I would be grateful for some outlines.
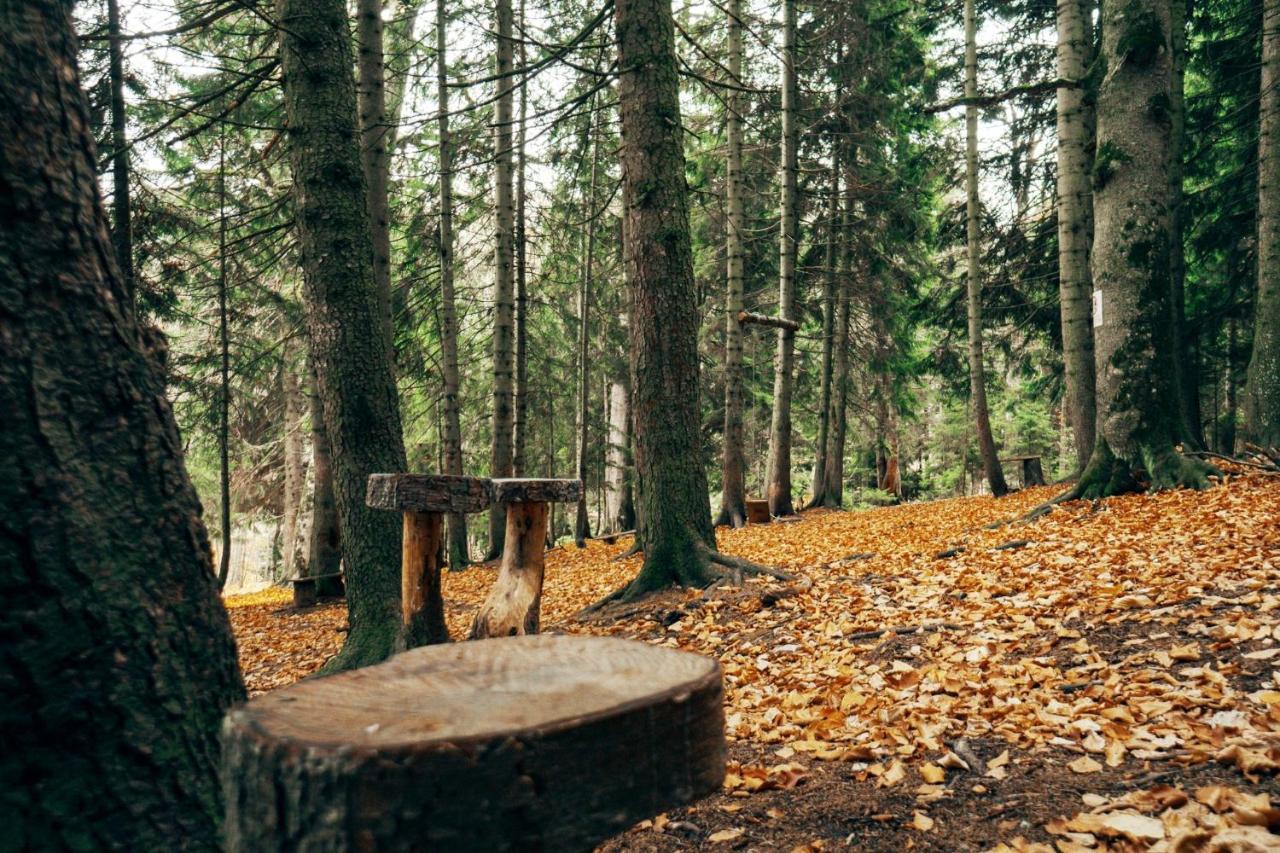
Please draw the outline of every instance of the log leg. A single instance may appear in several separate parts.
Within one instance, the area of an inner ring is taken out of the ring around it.
[[[546,539],[548,504],[539,502],[508,504],[506,531],[501,569],[494,585],[477,614],[471,630],[470,639],[491,638],[538,633],[540,602],[544,573],[544,551]]]
[[[444,617],[441,587],[441,568],[443,561],[443,514],[431,512],[404,512],[403,517],[402,572],[402,606],[401,645],[408,648],[450,641]]]
[[[1039,458],[1031,458],[1023,461],[1023,487],[1046,485],[1041,462]]]

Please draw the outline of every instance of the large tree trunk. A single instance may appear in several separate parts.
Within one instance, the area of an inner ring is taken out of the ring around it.
[[[1258,263],[1253,348],[1248,370],[1244,403],[1244,431],[1250,441],[1268,447],[1280,447],[1280,0],[1264,0],[1263,20],[1260,126],[1258,149]]]
[[[1171,0],[1132,0],[1127,6],[1106,5],[1102,18],[1103,56],[1108,72],[1099,92],[1093,266],[1099,433],[1094,452],[1076,490],[1084,496],[1110,495],[1147,483],[1156,488],[1205,484],[1205,467],[1177,454],[1173,448],[1179,437],[1177,398],[1171,373],[1164,366],[1171,353],[1169,266],[1169,189],[1170,115],[1153,105],[1168,104],[1172,77],[1170,42]]]
[[[590,535],[586,488],[589,446],[589,398],[590,384],[589,351],[590,310],[593,285],[596,223],[593,221],[599,163],[599,146],[596,137],[597,130],[593,118],[588,143],[593,150],[587,197],[584,273],[579,290],[579,332],[578,353],[579,367],[578,408],[577,477],[584,485],[577,503],[574,533],[576,547],[583,548]]]
[[[312,440],[312,471],[313,489],[310,538],[306,574],[313,577],[336,574],[340,571],[342,559],[340,524],[334,492],[331,448],[325,423],[323,404],[315,374],[313,369],[311,373],[310,412]],[[321,587],[321,595],[327,591]]]
[[[799,230],[797,149],[799,138],[795,112],[797,107],[798,88],[796,66],[796,0],[784,0],[783,54],[782,59],[782,121],[780,255],[780,271],[778,317],[793,321]],[[771,516],[780,517],[794,514],[791,491],[791,401],[792,397],[795,331],[790,328],[778,328],[767,482],[767,495]]]
[[[646,551],[642,570],[626,591],[629,596],[672,584],[704,586],[713,579],[705,552],[715,544],[702,457],[699,411],[698,312],[689,227],[671,0],[617,0],[615,7],[620,70],[619,91],[622,134],[621,152],[627,264],[631,306],[630,347],[640,543]]]
[[[199,501],[183,467],[181,444],[159,365],[145,354],[123,276],[114,261],[103,204],[98,195],[90,117],[78,79],[70,6],[59,1],[0,4],[0,306],[0,412],[0,601],[0,633],[5,639],[0,668],[0,726],[6,746],[0,776],[5,796],[5,846],[15,849],[169,849],[218,850],[223,804],[217,779],[220,720],[228,707],[244,698],[230,626],[218,597]]]
[[[743,230],[745,222],[743,191],[743,125],[741,111],[741,91],[732,87],[726,94],[727,147],[726,202],[726,272],[725,357],[724,372],[725,398],[721,503],[715,525],[729,524],[739,528],[746,523],[745,469],[743,425],[744,394],[743,383],[743,332],[738,316],[744,307]],[[743,53],[742,22],[742,0],[728,0],[728,67],[731,86],[741,86]]]
[[[334,489],[341,524],[350,629],[342,651],[325,666],[328,671],[363,666],[383,659],[393,652],[400,624],[400,526],[392,515],[365,507],[366,479],[371,473],[404,471],[406,464],[387,324],[381,321],[374,270],[374,254],[356,122],[356,98],[348,20],[342,0],[279,0],[281,57],[300,260],[304,276],[307,322],[334,464]]]
[[[514,309],[513,253],[514,233],[512,161],[513,51],[511,0],[496,0],[496,66],[498,94],[495,113],[495,131],[496,231],[493,352],[493,409],[490,466],[490,476],[494,478],[511,477],[513,470],[513,343]],[[496,505],[489,514],[489,542],[486,561],[501,554],[505,531],[505,508]]]
[[[528,84],[520,87],[516,145],[515,258],[516,265],[515,344],[514,412],[513,417],[513,476],[520,477],[525,475],[527,464],[526,457],[528,438],[528,342],[527,329],[528,307],[527,272],[526,211],[527,204],[526,177],[527,154],[526,150]],[[522,68],[527,66],[527,38],[522,37],[519,43],[519,63]],[[525,33],[527,24],[525,2],[521,0],[519,10],[521,34]]]
[[[367,199],[374,256],[374,272],[379,318],[385,326],[385,337],[388,342],[394,341],[391,298],[390,239],[388,192],[390,154],[389,138],[392,134],[392,128],[387,116],[383,40],[382,0],[357,0],[358,98],[362,161],[367,189]]]
[[[1007,493],[1008,489],[1003,476],[991,430],[986,393],[982,319],[979,217],[977,126],[977,106],[970,100],[966,105],[967,257],[967,273],[968,355],[974,422],[984,470],[992,494],[998,497]],[[976,19],[973,0],[966,0],[964,10],[966,47],[965,60],[965,99],[975,99],[977,95]]]
[[[823,345],[820,371],[819,424],[815,447],[815,458],[809,507],[820,506],[826,491],[827,456],[830,434],[836,302],[836,292],[838,284],[837,260],[838,256],[838,229],[840,210],[839,162],[837,158],[832,161],[830,193],[828,202],[823,299]]]
[[[449,115],[449,92],[447,80],[447,9],[445,0],[436,0],[436,70],[440,176],[439,187],[439,244],[441,295],[441,340],[443,381],[444,459],[444,474],[463,475],[460,418],[460,377],[458,359],[458,323],[454,289],[453,178],[453,145]],[[448,518],[448,564],[451,570],[461,570],[470,563],[466,517],[463,513],[449,513]]]
[[[302,435],[303,397],[296,370],[295,346],[290,338],[284,343],[281,374],[284,488],[282,512],[283,522],[281,549],[283,577],[293,577],[299,574],[300,555],[298,530],[305,476]]]
[[[1093,450],[1096,418],[1093,343],[1090,302],[1089,247],[1091,237],[1090,138],[1090,108],[1082,88],[1067,86],[1057,89],[1058,174],[1057,179],[1059,287],[1067,415],[1074,436],[1078,471],[1084,468]],[[1086,3],[1081,0],[1060,0],[1057,7],[1057,66],[1059,79],[1078,82],[1085,78],[1090,50]]]
[[[133,262],[129,144],[127,134],[127,115],[124,94],[124,71],[122,34],[118,0],[107,0],[109,56],[108,72],[110,87],[110,97],[113,194],[112,200],[113,218],[111,225],[112,242],[121,276],[126,288],[130,310],[136,310],[137,285]]]

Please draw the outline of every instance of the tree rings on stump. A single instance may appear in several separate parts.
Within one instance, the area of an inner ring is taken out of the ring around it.
[[[228,850],[584,850],[644,819],[719,789],[723,778],[725,756],[720,668],[716,661],[682,652],[614,638],[535,635],[414,649],[379,665],[303,683],[262,696],[229,713],[224,722],[222,777],[228,810],[224,828]]]

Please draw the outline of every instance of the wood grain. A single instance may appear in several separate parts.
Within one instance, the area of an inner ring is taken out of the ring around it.
[[[307,682],[265,695],[230,713],[224,723],[223,783],[227,801],[226,837],[228,850],[295,849],[322,850],[584,850],[640,820],[719,789],[725,769],[721,675],[715,660],[616,638],[537,635],[414,649],[377,666]]]
[[[365,503],[373,508],[404,512],[476,512],[487,508],[492,502],[487,478],[433,474],[380,473],[369,475]]]
[[[578,501],[583,493],[582,481],[574,479],[505,478],[491,480],[491,493],[493,502],[500,504],[529,503],[566,503]]]
[[[499,574],[473,621],[470,639],[480,639],[538,633],[541,595],[545,570],[544,558],[547,529],[548,503],[517,503],[508,507],[503,556]]]

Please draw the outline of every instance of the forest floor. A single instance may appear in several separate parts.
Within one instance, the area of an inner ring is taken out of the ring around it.
[[[640,825],[604,845],[603,850],[1103,850],[1247,851],[1280,848],[1280,737],[1280,476],[1236,475],[1206,492],[1178,491],[1062,505],[1033,522],[986,527],[1020,515],[1054,494],[1053,488],[1029,489],[1001,499],[961,498],[857,512],[812,511],[791,522],[716,531],[723,551],[795,572],[796,581],[750,580],[742,587],[674,591],[581,620],[576,613],[634,576],[639,558],[612,561],[630,542],[559,548],[549,553],[542,611],[544,631],[619,635],[711,655],[723,663],[730,765],[723,792]],[[339,604],[292,612],[283,590],[228,599],[247,684],[252,694],[289,684],[317,668],[341,643],[346,611]],[[450,630],[460,637],[496,574],[492,566],[446,576],[444,585]]]

